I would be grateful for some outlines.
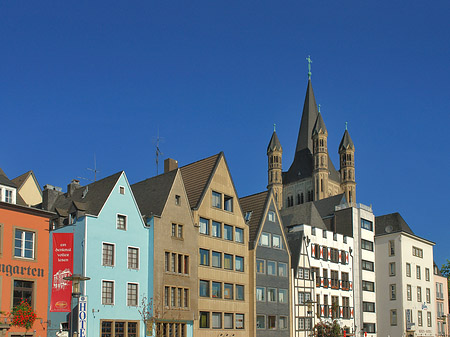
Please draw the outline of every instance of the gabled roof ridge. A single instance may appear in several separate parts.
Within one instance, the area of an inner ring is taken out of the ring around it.
[[[252,194],[242,197],[239,198],[239,200],[245,199],[248,198],[253,197],[260,194],[268,193],[268,190],[266,190]]]
[[[30,170],[26,172],[13,179],[10,180],[15,183],[18,189],[20,189],[28,176],[32,173],[32,170]]]

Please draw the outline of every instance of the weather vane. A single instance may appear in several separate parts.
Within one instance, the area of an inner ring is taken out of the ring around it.
[[[309,56],[305,59],[308,61],[308,77],[310,80],[311,76],[311,65],[312,61],[310,57],[310,55],[307,55]]]

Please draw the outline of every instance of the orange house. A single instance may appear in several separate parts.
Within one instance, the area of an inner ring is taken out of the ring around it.
[[[21,205],[0,201],[0,299],[1,323],[4,323],[5,313],[9,311],[23,299],[29,301],[38,316],[32,328],[27,332],[26,336],[42,337],[47,336],[48,285],[49,255],[49,220],[53,213]],[[0,330],[0,336],[6,336],[11,337],[22,336],[26,329],[12,327],[8,330]]]

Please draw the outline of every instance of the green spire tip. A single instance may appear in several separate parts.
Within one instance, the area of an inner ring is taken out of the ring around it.
[[[318,107],[318,111],[320,114],[321,110],[321,104],[319,104]]]
[[[309,56],[305,59],[308,61],[308,79],[311,79],[311,65],[312,61],[310,57],[310,55],[307,55]]]
[[[347,126],[348,122],[345,122],[345,130],[347,130]]]
[[[276,124],[273,124],[273,131],[276,132]]]

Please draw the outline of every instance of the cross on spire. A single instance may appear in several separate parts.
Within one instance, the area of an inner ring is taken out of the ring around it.
[[[273,124],[273,131],[276,132],[276,124]]]
[[[307,55],[309,56],[305,59],[308,61],[308,79],[311,79],[311,65],[312,61],[310,57],[310,55]]]
[[[319,114],[321,112],[320,108],[321,110],[321,104],[318,104],[318,110]]]
[[[345,122],[345,130],[347,130],[347,126],[348,122]]]

